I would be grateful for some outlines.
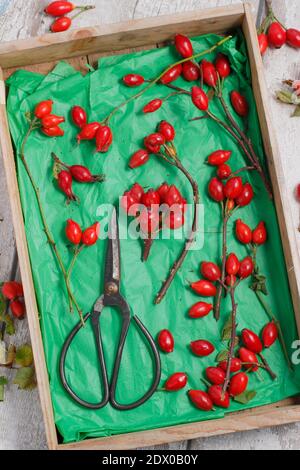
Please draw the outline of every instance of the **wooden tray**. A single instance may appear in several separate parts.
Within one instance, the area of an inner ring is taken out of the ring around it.
[[[288,399],[275,404],[229,414],[222,419],[195,423],[89,440],[65,445],[59,444],[54,419],[47,371],[39,322],[37,306],[27,245],[15,167],[14,153],[10,136],[6,112],[5,79],[18,68],[22,68],[47,74],[59,60],[66,59],[75,67],[82,70],[87,62],[93,65],[99,57],[136,50],[158,47],[166,41],[171,40],[177,32],[192,36],[210,33],[223,33],[241,26],[247,42],[252,74],[253,89],[258,110],[263,140],[273,186],[276,206],[284,249],[285,257],[298,328],[300,334],[300,302],[299,289],[296,278],[300,279],[300,266],[294,231],[286,202],[283,174],[276,141],[270,120],[267,104],[268,99],[261,57],[259,52],[255,25],[252,17],[250,4],[199,11],[165,17],[152,18],[105,26],[80,29],[58,34],[49,34],[42,37],[0,44],[0,138],[15,231],[16,241],[23,284],[40,397],[44,418],[49,449],[127,449],[187,439],[228,433],[300,421],[300,397]]]

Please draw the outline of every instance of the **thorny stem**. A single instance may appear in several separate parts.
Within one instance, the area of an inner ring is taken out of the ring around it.
[[[157,77],[151,81],[140,91],[113,109],[110,113],[102,122],[103,123],[108,124],[110,120],[120,109],[128,104],[132,101],[138,98],[151,88],[170,70],[175,66],[187,62],[187,61],[196,59],[202,56],[210,53],[229,40],[233,36],[226,36],[226,37],[217,42],[214,46],[206,50],[196,54],[191,57],[182,59],[176,62],[169,66]]]
[[[228,119],[232,126],[237,132],[239,134],[245,145],[247,145],[250,153],[253,160],[253,165],[257,170],[260,175],[267,190],[271,198],[272,196],[272,192],[269,181],[268,181],[260,163],[259,158],[255,152],[251,139],[247,136],[237,123],[230,112],[228,107],[222,95],[221,91],[217,96]]]
[[[83,245],[78,248],[75,249],[74,254],[74,255],[70,264],[69,268],[67,272],[67,277],[68,287],[70,283],[70,278],[73,271],[74,267],[79,255],[83,250],[84,249],[84,245]]]
[[[262,353],[259,353],[259,356],[263,364],[273,380],[275,380],[277,377],[277,375],[273,372],[264,356],[263,357]]]
[[[171,164],[175,165],[185,176],[188,180],[192,188],[193,192],[193,203],[194,207],[193,212],[193,219],[191,231],[186,241],[183,249],[181,253],[177,259],[174,263],[169,272],[167,279],[163,282],[162,286],[155,299],[154,303],[158,304],[161,302],[170,286],[176,274],[182,265],[187,255],[189,250],[195,239],[197,233],[198,225],[198,219],[197,206],[199,202],[199,191],[197,183],[192,177],[185,167],[182,164],[180,160],[176,156],[175,160]]]
[[[236,325],[237,305],[235,301],[235,290],[238,284],[237,282],[235,286],[231,286],[228,290],[229,290],[232,306],[232,310],[231,317],[232,325],[230,343],[229,353],[228,356],[226,373],[225,380],[223,386],[222,393],[224,394],[226,391],[228,387],[230,380],[231,366],[232,360],[234,356],[235,341],[236,335]]]
[[[222,260],[221,277],[220,282],[218,286],[214,311],[214,315],[217,322],[220,317],[220,312],[221,300],[223,292],[223,284],[224,286],[226,272],[225,269],[227,253],[227,230],[228,222],[231,216],[231,212],[226,212],[226,207],[223,206],[223,215],[222,238]]]
[[[283,351],[287,362],[290,369],[293,370],[293,365],[290,359],[287,348],[285,342],[284,337],[280,323],[273,312],[269,304],[265,300],[263,293],[255,289],[255,293],[259,301],[264,309],[270,320],[274,322],[278,330],[279,338],[281,345]],[[252,257],[254,265],[254,273],[259,274],[259,268],[257,264],[257,258],[256,260],[257,251],[257,247],[252,245]]]
[[[63,275],[69,299],[70,303],[70,309],[72,309],[74,305],[79,315],[82,322],[83,322],[83,317],[82,312],[80,308],[74,295],[71,290],[68,282],[67,273],[61,257],[51,233],[47,223],[41,200],[40,195],[39,189],[35,183],[34,179],[27,162],[25,156],[25,147],[30,136],[32,131],[38,127],[37,119],[35,117],[30,123],[30,125],[24,138],[21,146],[20,157],[24,166],[30,181],[36,197],[43,226],[48,242],[52,249],[55,255],[60,268]]]
[[[253,166],[246,166],[244,167],[243,167],[237,170],[231,174],[231,178],[233,176],[235,176],[240,173],[246,171],[252,171],[257,169]]]

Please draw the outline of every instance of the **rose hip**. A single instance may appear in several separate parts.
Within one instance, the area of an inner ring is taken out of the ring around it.
[[[213,408],[213,403],[210,397],[206,392],[199,390],[189,390],[188,394],[190,399],[195,406],[199,409],[203,411],[211,411]]]
[[[161,77],[160,82],[165,85],[170,83],[178,79],[182,72],[182,66],[183,65],[179,64],[177,65],[176,65],[170,69]]]
[[[56,17],[58,16],[62,16],[71,12],[75,9],[75,5],[72,3],[68,1],[55,1],[51,3],[44,9],[45,13],[52,16]]]
[[[268,36],[264,33],[262,33],[258,35],[258,39],[259,47],[261,55],[264,55],[266,51],[268,48]]]
[[[252,240],[254,244],[258,245],[262,245],[266,242],[267,238],[267,233],[266,229],[265,224],[262,220],[253,231],[252,236]]]
[[[214,201],[219,202],[223,201],[225,197],[224,194],[224,187],[222,182],[218,180],[219,179],[215,177],[210,180],[208,188],[208,192],[210,196]]]
[[[232,254],[229,254],[226,260],[226,264],[225,265],[227,274],[231,276],[231,275],[234,276],[238,273],[240,267],[240,263],[237,257],[234,253],[230,253]]]
[[[165,142],[165,137],[160,133],[155,133],[148,135],[144,140],[144,144],[147,150],[152,153],[158,153],[160,149],[160,148]]]
[[[61,32],[66,31],[71,27],[72,23],[72,19],[68,17],[64,16],[59,18],[58,18],[51,24],[50,29],[53,33],[57,33]]]
[[[195,304],[190,308],[188,313],[190,318],[200,318],[204,317],[210,313],[213,308],[213,305],[205,302],[198,302]]]
[[[69,241],[73,244],[75,245],[79,245],[81,241],[82,237],[82,232],[81,228],[78,223],[77,223],[71,219],[70,218],[67,222],[66,229],[66,236]]]
[[[255,372],[259,369],[257,365],[253,365],[253,366],[250,364],[258,364],[258,360],[256,355],[251,351],[243,347],[242,346],[239,350],[239,357],[242,363],[243,363],[243,367],[251,372]]]
[[[202,262],[201,265],[201,273],[203,277],[209,281],[214,282],[221,278],[221,271],[219,267],[214,263],[210,262]]]
[[[246,389],[248,385],[248,378],[247,374],[243,372],[239,372],[231,378],[229,386],[229,395],[234,397],[242,394]]]
[[[230,405],[230,400],[228,392],[223,392],[222,386],[220,385],[213,385],[209,388],[208,393],[214,405],[220,407],[228,409]]]
[[[123,77],[123,83],[129,87],[134,87],[142,85],[145,81],[144,77],[140,75],[136,74],[129,74]]]
[[[208,163],[211,165],[215,166],[219,166],[222,164],[227,162],[230,158],[232,153],[231,151],[221,150],[217,150],[215,151],[209,155],[208,159]]]
[[[130,159],[129,166],[132,169],[136,168],[143,165],[147,163],[149,159],[150,158],[149,153],[146,149],[140,149],[133,154]]]
[[[270,46],[276,48],[281,48],[286,42],[287,37],[285,29],[277,22],[273,22],[270,26],[268,30],[268,41]]]
[[[213,64],[205,59],[201,62],[200,66],[203,79],[204,83],[208,86],[213,87],[215,87],[217,83],[217,73],[214,64]]]
[[[165,329],[163,330],[161,330],[158,336],[158,343],[161,350],[167,353],[169,353],[173,352],[174,348],[174,340],[173,336],[169,330]]]
[[[62,170],[58,175],[57,179],[58,181],[58,185],[62,192],[64,192],[67,197],[69,201],[71,200],[75,201],[77,199],[73,192],[72,187],[73,180],[70,172],[65,170]]]
[[[215,296],[216,294],[216,288],[212,282],[205,280],[200,280],[193,283],[191,283],[191,288],[198,294],[202,296],[207,297]]]
[[[97,122],[92,122],[94,123],[90,123],[83,126],[81,131],[77,136],[77,140],[79,144],[81,140],[93,140],[96,136],[98,130],[100,129],[101,125],[101,124]]]
[[[179,210],[174,210],[176,211],[171,210],[165,217],[163,223],[164,221],[164,226],[172,230],[176,230],[184,225],[185,220],[183,212]]]
[[[169,142],[174,140],[175,136],[175,130],[173,126],[169,123],[166,121],[161,121],[158,127],[158,132],[164,136],[166,142]]]
[[[104,178],[103,175],[92,175],[89,169],[84,166],[80,165],[74,165],[68,168],[73,178],[74,179],[78,182],[83,183],[91,183],[99,181],[103,181]]]
[[[224,193],[225,197],[230,199],[234,199],[238,198],[241,194],[243,189],[243,185],[241,177],[237,176],[230,178],[226,183],[224,189]]]
[[[47,100],[39,103],[36,107],[34,112],[35,116],[39,119],[41,119],[46,116],[50,114],[52,110],[53,102],[52,100]]]
[[[249,256],[245,258],[240,262],[239,272],[238,270],[238,275],[241,279],[245,279],[250,276],[253,272],[254,268],[254,264],[252,259],[251,256]]]
[[[221,78],[225,78],[230,75],[231,71],[230,63],[228,59],[225,55],[221,54],[219,54],[216,60],[215,65],[217,72]]]
[[[187,383],[187,378],[188,380],[187,374],[182,372],[177,372],[179,373],[175,373],[169,377],[165,384],[164,389],[164,390],[169,391],[177,391],[185,387]]]
[[[140,228],[143,233],[150,236],[155,233],[159,226],[159,214],[158,210],[149,210],[145,209],[140,212],[139,219]]]
[[[230,368],[230,372],[232,373],[237,372],[241,370],[242,366],[241,360],[238,358],[232,358]],[[227,362],[226,360],[219,363],[219,367],[224,371],[226,372],[227,371],[228,361]]]
[[[8,282],[4,282],[1,289],[2,293],[5,298],[9,300],[13,300],[19,297],[23,297],[24,293],[23,292],[23,288],[21,283],[14,281],[10,281]]]
[[[239,196],[235,200],[237,205],[241,207],[243,207],[247,205],[252,201],[254,194],[253,189],[250,183],[245,183]]]
[[[194,354],[201,357],[205,357],[213,353],[215,349],[213,345],[209,341],[205,340],[195,340],[197,341],[192,341],[190,344],[191,349]]]
[[[213,384],[220,385],[224,383],[226,376],[226,374],[223,369],[222,369],[218,367],[210,367],[206,368],[206,376],[209,381]]]
[[[231,103],[235,111],[239,116],[244,117],[248,115],[249,109],[248,103],[245,97],[240,94],[240,93],[236,91],[232,91],[231,96],[230,94]]]
[[[102,126],[97,130],[96,137],[96,150],[97,152],[106,153],[111,145],[113,140],[113,135],[111,129],[107,126]]]
[[[98,240],[100,231],[100,224],[101,223],[97,222],[85,230],[82,234],[82,244],[86,246],[91,246],[95,244]]]
[[[65,118],[63,117],[49,114],[49,115],[43,117],[41,121],[41,123],[42,127],[47,128],[51,128],[55,127],[64,122],[65,122]]]
[[[274,344],[278,337],[278,330],[276,325],[274,321],[272,321],[265,326],[262,333],[262,339],[264,347],[267,348],[271,347]]]
[[[12,313],[13,316],[19,319],[22,319],[24,316],[26,311],[25,307],[25,303],[21,300],[12,300],[10,304],[10,309]]]
[[[196,81],[199,79],[200,75],[200,71],[198,66],[191,61],[186,61],[188,62],[183,63],[182,68],[182,74],[185,80],[190,82],[192,81]]]
[[[64,136],[64,132],[60,127],[56,126],[49,128],[45,128],[43,127],[41,128],[41,132],[47,136],[50,137],[60,137]]]
[[[154,99],[148,103],[144,106],[143,111],[145,113],[152,113],[156,111],[162,106],[163,102],[162,100],[157,98],[158,99]]]
[[[219,166],[217,170],[217,177],[222,180],[223,179],[228,179],[231,175],[232,171],[230,166],[228,164],[224,163]]]
[[[74,123],[77,127],[82,128],[87,124],[87,115],[85,111],[82,107],[78,106],[74,106],[71,111],[72,119]]]
[[[192,101],[195,106],[202,111],[207,111],[207,110],[209,106],[209,102],[207,94],[205,93],[203,89],[197,86],[193,86],[192,89]]]
[[[240,219],[239,218],[236,222],[235,230],[236,236],[239,241],[244,244],[248,244],[252,242],[252,232],[249,226],[246,224]]]
[[[296,48],[300,48],[300,31],[296,29],[292,28],[289,28],[286,32],[286,41],[289,46]]]
[[[243,329],[242,332],[242,339],[244,344],[247,349],[256,354],[258,354],[262,351],[263,347],[263,346],[259,337],[252,331],[248,329]]]
[[[192,57],[193,53],[193,49],[192,44],[190,40],[187,36],[180,34],[176,34],[175,37],[175,46],[180,55],[184,58]]]

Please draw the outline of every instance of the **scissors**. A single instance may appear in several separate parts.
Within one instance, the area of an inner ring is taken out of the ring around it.
[[[77,403],[86,408],[95,410],[103,408],[109,403],[117,410],[130,410],[139,407],[149,399],[156,390],[160,380],[161,374],[161,367],[160,356],[154,340],[150,333],[136,315],[132,317],[147,341],[153,354],[155,369],[153,381],[152,385],[142,398],[130,404],[121,404],[116,401],[116,391],[120,366],[124,347],[131,320],[129,306],[125,299],[120,292],[120,245],[119,232],[116,208],[114,207],[110,224],[108,245],[107,249],[106,258],[104,280],[104,293],[96,302],[92,311],[84,316],[84,324],[90,317],[91,319],[99,365],[99,373],[103,383],[103,397],[101,401],[97,403],[91,403],[84,400],[77,395],[71,387],[66,378],[65,366],[67,354],[74,339],[83,326],[82,322],[79,322],[70,333],[63,347],[61,355],[59,367],[61,380],[64,388],[67,392]],[[108,306],[113,307],[117,307],[122,317],[122,324],[118,347],[113,368],[112,377],[109,385],[109,382],[105,360],[101,333],[100,318],[104,308]]]

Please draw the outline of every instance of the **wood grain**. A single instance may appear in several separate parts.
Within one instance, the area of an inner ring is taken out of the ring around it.
[[[300,146],[299,125],[296,119],[289,119],[290,109],[273,101],[272,95],[282,76],[283,70],[287,70],[285,78],[291,78],[293,74],[300,75],[298,53],[289,49],[283,49],[279,51],[268,52],[264,59],[270,94],[268,100],[272,101],[273,121],[277,127],[277,132],[284,170],[284,178],[290,187],[296,186],[298,172],[294,171],[298,164],[294,149]],[[5,410],[1,415],[0,438],[0,448],[45,448],[45,442],[42,421],[36,393],[16,393],[10,388],[9,397],[4,405],[0,405]],[[96,0],[97,14],[90,12],[78,18],[75,27],[106,23],[110,23],[148,16],[167,15],[174,12],[224,5],[241,2],[226,0],[213,1],[199,0],[128,0],[114,1],[106,0],[102,1]],[[48,28],[51,21],[40,14],[41,7],[48,3],[47,1],[19,0],[0,0],[0,39],[6,41],[43,34]],[[299,448],[299,423],[295,425],[266,430],[253,431],[242,434],[194,440],[188,444],[188,448],[199,449],[238,448],[242,449],[253,448],[276,448]],[[0,217],[3,213],[7,223],[2,231],[3,224],[0,225],[1,234],[0,247],[0,273],[3,277],[8,275],[14,257],[10,245],[13,239],[11,232],[10,215],[5,191],[1,191],[0,200]],[[274,7],[281,19],[296,27],[300,22],[299,10],[296,0],[284,1],[274,0]],[[290,190],[286,197],[292,210],[294,226],[298,223],[299,211]],[[157,449],[185,449],[187,440],[181,443],[158,446]],[[259,1],[251,1],[254,11],[258,11]],[[285,129],[282,128],[282,119],[284,115]],[[89,1],[81,0],[81,4],[89,4]],[[21,328],[22,334],[26,334],[26,329]],[[0,167],[0,178],[4,177]],[[300,245],[298,236],[298,250]],[[1,269],[6,264],[7,268]]]

